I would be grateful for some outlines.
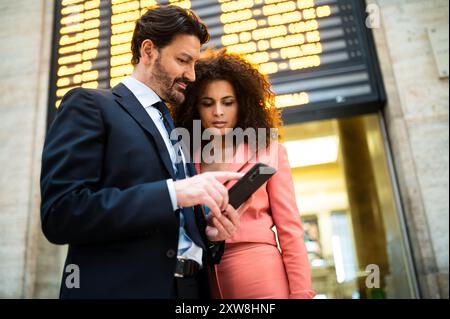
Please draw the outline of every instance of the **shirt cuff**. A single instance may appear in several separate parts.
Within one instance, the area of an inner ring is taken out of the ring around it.
[[[178,209],[176,193],[174,183],[175,182],[171,179],[167,179],[167,185],[171,201],[174,212],[175,211]]]

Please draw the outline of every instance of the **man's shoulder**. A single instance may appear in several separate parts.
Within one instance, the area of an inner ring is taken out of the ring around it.
[[[111,89],[107,89],[95,88],[97,89],[90,88],[76,87],[67,92],[64,98],[73,97],[71,96],[90,97],[98,97],[109,98],[113,97],[113,94]]]
[[[61,108],[74,106],[83,107],[84,105],[88,105],[96,107],[101,107],[104,105],[110,105],[114,97],[111,89],[97,89],[78,87],[72,89],[66,93],[63,99],[61,104]]]

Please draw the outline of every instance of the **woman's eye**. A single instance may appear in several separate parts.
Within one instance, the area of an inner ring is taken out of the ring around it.
[[[180,63],[185,64],[183,63],[187,63],[187,61],[182,59],[178,59]]]

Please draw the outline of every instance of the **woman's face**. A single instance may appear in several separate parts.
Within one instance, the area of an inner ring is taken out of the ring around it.
[[[238,109],[237,101],[233,87],[228,81],[222,80],[216,80],[207,84],[205,88],[200,96],[198,108],[202,126],[206,129],[212,129],[214,135],[224,135],[226,127],[233,129],[237,125]]]

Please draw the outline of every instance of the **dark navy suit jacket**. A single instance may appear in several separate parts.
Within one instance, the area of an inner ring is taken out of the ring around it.
[[[42,157],[41,186],[41,218],[43,232],[49,241],[56,244],[69,244],[66,265],[74,264],[80,268],[80,288],[68,288],[65,280],[72,272],[63,272],[60,298],[168,298],[172,295],[179,228],[179,211],[174,213],[166,181],[169,177],[175,179],[170,158],[163,140],[157,128],[143,107],[128,88],[122,83],[110,90],[99,90],[76,88],[67,93],[47,134]],[[195,207],[196,231],[192,236],[206,244],[205,232],[206,222],[200,208]],[[218,262],[223,252],[223,245],[204,252],[204,265]],[[203,270],[201,296],[208,297],[207,272]],[[188,164],[190,174],[195,174],[193,164]]]

